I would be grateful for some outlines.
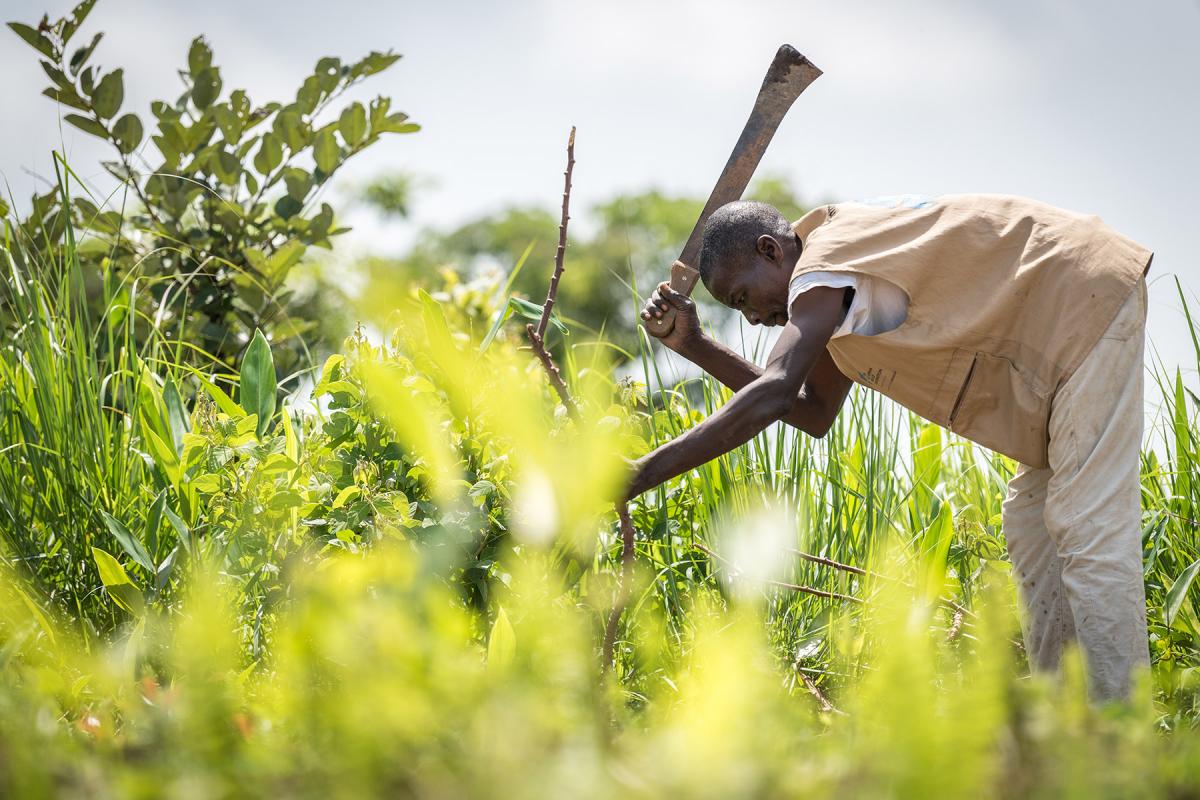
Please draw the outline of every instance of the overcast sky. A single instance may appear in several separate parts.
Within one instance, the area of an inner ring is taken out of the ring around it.
[[[100,0],[84,32],[107,31],[95,60],[126,69],[128,108],[142,112],[151,98],[176,96],[189,39],[206,33],[228,88],[246,87],[255,101],[290,98],[300,78],[324,54],[350,59],[373,49],[394,49],[406,58],[361,88],[360,100],[382,92],[424,126],[422,133],[388,139],[348,167],[343,182],[362,181],[380,170],[403,169],[426,177],[430,184],[416,196],[415,222],[385,226],[370,218],[356,218],[352,247],[396,251],[420,224],[451,225],[512,202],[557,206],[566,132],[578,125],[574,202],[580,210],[617,192],[651,187],[706,196],[736,139],[767,64],[780,42],[791,42],[826,72],[795,104],[759,169],[788,175],[811,202],[901,193],[997,192],[1020,194],[1094,214],[1156,251],[1151,284],[1150,337],[1166,361],[1195,367],[1171,276],[1178,275],[1191,295],[1200,292],[1200,225],[1195,202],[1200,174],[1200,3],[1196,0],[1053,2],[1010,0],[1006,2],[767,2],[518,0],[513,2],[272,0]],[[0,174],[20,199],[28,196],[61,141],[79,172],[93,175],[104,148],[72,128],[60,132],[55,105],[39,95],[45,81],[32,50],[7,31],[0,31],[1,76]],[[0,0],[3,19],[35,20],[44,9],[56,17],[74,4],[65,0]]]

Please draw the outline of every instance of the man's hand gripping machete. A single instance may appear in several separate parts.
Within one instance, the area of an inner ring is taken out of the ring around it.
[[[672,265],[670,287],[690,297],[699,277],[696,267],[705,222],[714,211],[723,205],[740,199],[777,128],[797,97],[823,73],[791,45],[784,44],[778,50],[759,91],[749,118],[679,257]],[[663,337],[673,329],[676,311],[670,306],[661,317],[651,318],[644,323],[655,336]]]

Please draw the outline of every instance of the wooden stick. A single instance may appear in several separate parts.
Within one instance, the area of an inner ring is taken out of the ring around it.
[[[570,394],[560,371],[544,344],[542,337],[538,335],[532,323],[526,325],[527,336],[530,340],[533,352],[537,356],[549,378],[551,384],[559,396],[563,404],[572,418],[579,420],[579,410]]]
[[[839,593],[821,590],[811,587],[768,579],[764,579],[759,582],[829,599],[835,599],[858,603],[865,602],[860,599],[852,596]],[[694,542],[694,546],[719,561],[735,568],[731,573],[734,577],[738,576],[735,565],[731,565],[728,560],[698,542]]]
[[[601,674],[605,674],[613,667],[617,629],[619,621],[630,594],[635,542],[635,531],[626,505],[622,503],[617,506],[617,510],[622,538],[621,569],[617,596],[608,618],[603,643],[603,651]]]
[[[551,278],[546,299],[536,327],[531,323],[526,326],[526,331],[533,350],[546,372],[551,383],[571,417],[575,420],[579,420],[579,410],[569,392],[560,370],[545,346],[544,339],[546,330],[556,298],[560,280],[563,273],[569,215],[569,205],[574,158],[575,126],[570,131],[567,149],[567,165],[564,175],[564,186],[559,234],[559,241],[555,257],[555,268]]]
[[[810,677],[800,670],[800,665],[798,661],[795,665],[795,671],[808,691],[817,701],[822,712],[827,713],[832,713],[837,715],[846,716],[846,713],[834,707],[827,697],[824,695],[816,684]]]
[[[572,125],[567,148],[567,164],[564,174],[564,188],[561,207],[561,216],[559,230],[559,239],[555,257],[555,268],[549,285],[548,292],[536,330],[538,338],[544,338],[553,307],[555,303],[559,282],[564,269],[565,250],[567,245],[567,229],[569,217],[569,205],[574,163],[574,145],[576,129]]]
[[[962,611],[956,609],[953,616],[951,625],[946,635],[946,641],[951,642],[958,637],[962,630],[964,622],[964,615]]]
[[[870,572],[864,569],[834,561],[828,558],[814,555],[792,548],[787,548],[787,551],[805,560],[862,576],[883,577]]]

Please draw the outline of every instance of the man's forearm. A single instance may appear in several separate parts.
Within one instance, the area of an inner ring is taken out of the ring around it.
[[[762,369],[710,337],[702,336],[696,338],[679,354],[694,363],[735,393],[762,375]],[[790,412],[783,417],[783,421],[807,433],[820,436],[819,426],[814,419],[814,410],[812,401],[802,393],[796,397]]]
[[[732,399],[700,424],[654,450],[638,462],[638,472],[629,489],[629,497],[633,497],[648,489],[711,460],[743,444],[761,432],[780,417],[787,395],[781,394],[771,377],[751,382],[750,387],[736,393]]]

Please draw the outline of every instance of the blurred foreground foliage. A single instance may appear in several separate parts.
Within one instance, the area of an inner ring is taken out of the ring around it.
[[[1195,607],[1200,541],[1194,527],[1197,406],[1179,378],[1160,377],[1166,408],[1162,447],[1144,455],[1145,536],[1153,670],[1132,707],[1090,708],[1076,658],[1058,684],[1026,677],[998,517],[1012,461],[984,454],[868,394],[856,394],[826,440],[770,433],[636,501],[635,591],[619,626],[614,669],[603,675],[598,651],[620,571],[618,532],[609,506],[631,457],[695,424],[728,394],[709,382],[695,405],[674,389],[648,396],[652,365],[643,340],[644,380],[613,380],[609,347],[581,341],[565,349],[564,370],[584,413],[572,421],[501,320],[507,289],[496,276],[463,280],[448,271],[434,294],[389,282],[371,286],[361,313],[389,337],[354,336],[322,366],[307,410],[296,395],[279,404],[272,350],[257,332],[234,375],[206,372],[176,358],[164,339],[140,340],[131,314],[93,317],[72,226],[51,260],[10,221],[0,250],[4,312],[21,321],[0,352],[0,571],[0,795],[160,797],[261,796],[796,796],[1188,796],[1200,777],[1200,740],[1195,731],[1200,634]],[[137,283],[103,282],[104,309],[138,306]],[[796,555],[799,548],[861,571],[836,570]]]

